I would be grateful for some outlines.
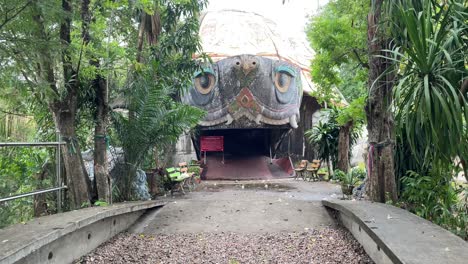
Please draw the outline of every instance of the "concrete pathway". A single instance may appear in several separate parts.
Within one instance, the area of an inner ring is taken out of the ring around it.
[[[291,232],[322,228],[328,226],[334,225],[334,222],[320,201],[324,198],[340,197],[340,188],[336,185],[325,182],[305,182],[301,180],[285,179],[284,180],[235,182],[229,181],[208,181],[203,183],[198,187],[198,191],[168,199],[168,204],[157,212],[149,216],[137,226],[132,229],[134,233],[161,233],[165,234],[176,233],[224,232],[248,233],[267,232]]]
[[[205,182],[200,186],[199,191],[172,199],[160,210],[148,215],[129,231],[133,233],[122,233],[81,259],[80,263],[247,263],[327,263],[334,264],[345,263],[356,264],[373,263],[359,243],[343,228],[336,226],[328,211],[322,206],[321,199],[339,196],[339,187],[332,184],[321,182],[312,183],[287,179],[286,180],[235,182]]]

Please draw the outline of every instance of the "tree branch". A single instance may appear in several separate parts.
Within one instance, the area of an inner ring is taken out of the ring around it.
[[[3,22],[0,25],[0,29],[4,27],[5,25],[16,17],[30,4],[31,4],[32,0],[29,0],[26,4],[17,10],[12,16],[8,17],[7,13],[6,15],[5,13],[5,18]]]
[[[18,116],[27,117],[30,115],[19,113],[11,112],[6,110],[0,109],[0,112],[5,114]]]
[[[142,60],[141,55],[142,57],[142,51],[143,47],[145,30],[146,20],[146,14],[143,10],[141,16],[141,21],[139,27],[138,33],[137,52],[136,61],[140,64]]]
[[[352,50],[356,57],[362,67],[369,69],[369,64],[364,62],[363,62],[356,49],[354,47]]]
[[[44,20],[37,3],[34,7],[33,22],[34,20],[38,27],[36,34],[37,39],[43,42],[38,47],[38,55],[40,59],[38,63],[38,68],[37,72],[39,73],[41,79],[47,81],[51,90],[58,96],[60,95],[56,86],[53,66],[51,60],[52,57],[49,51],[45,46],[44,43],[47,43],[48,38],[45,25]]]

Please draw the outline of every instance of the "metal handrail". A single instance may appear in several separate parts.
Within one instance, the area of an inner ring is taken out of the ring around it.
[[[0,198],[0,202],[12,200],[20,198],[37,194],[49,192],[53,191],[57,191],[57,211],[60,212],[62,211],[62,195],[61,190],[67,188],[67,186],[63,185],[61,175],[61,150],[60,145],[66,145],[67,143],[62,141],[62,138],[58,129],[56,131],[56,142],[0,142],[0,147],[56,147],[56,179],[58,187],[54,187],[50,189],[43,190],[39,190],[34,192],[22,194],[17,195],[4,198]]]
[[[0,198],[0,203],[3,202],[4,202],[17,199],[26,197],[40,194],[57,191],[64,189],[67,189],[67,185],[66,187],[65,185],[60,187],[55,187],[41,190],[37,190],[32,192],[24,193],[7,197],[4,198]]]
[[[67,143],[65,142],[0,142],[0,147],[12,147],[31,146],[55,146],[64,145]]]

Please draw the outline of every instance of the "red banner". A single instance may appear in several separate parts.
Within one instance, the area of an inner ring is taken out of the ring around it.
[[[211,151],[224,151],[224,137],[222,136],[202,136],[201,139],[201,150],[202,152]]]

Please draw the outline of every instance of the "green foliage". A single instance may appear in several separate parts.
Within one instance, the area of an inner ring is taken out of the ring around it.
[[[128,118],[125,113],[114,112],[113,115],[117,135],[127,156],[126,161],[139,166],[143,160],[149,149],[156,145],[168,145],[175,142],[180,134],[185,130],[195,125],[203,113],[199,110],[195,108],[175,102],[171,97],[173,90],[168,87],[161,87],[159,83],[154,82],[150,76],[145,76],[139,75],[132,83],[132,96],[129,101],[129,112],[134,115]]]
[[[359,171],[351,170],[350,172],[346,173],[338,169],[334,171],[334,175],[336,179],[338,179],[341,183],[343,185],[348,186],[355,186],[359,181],[362,176]]]
[[[347,172],[349,173],[346,173],[344,178],[342,180],[342,185],[352,186],[356,186],[356,185],[359,181],[359,180],[356,176],[356,175],[351,172]]]
[[[199,110],[178,104],[178,99],[183,89],[189,86],[190,78],[197,67],[191,56],[200,50],[198,21],[200,12],[207,2],[203,0],[182,0],[90,1],[90,16],[88,26],[82,16],[82,5],[72,1],[72,13],[65,11],[61,1],[40,0],[36,1],[22,0],[14,1],[0,0],[0,40],[0,107],[0,138],[21,138],[25,141],[35,138],[53,140],[55,126],[50,105],[76,92],[78,98],[74,128],[82,150],[91,147],[94,142],[95,113],[97,102],[95,87],[96,81],[106,81],[110,103],[129,110],[130,116],[125,112],[113,113],[112,121],[117,123],[108,131],[115,146],[122,146],[126,150],[125,159],[131,169],[126,171],[132,175],[144,160],[154,158],[147,153],[156,145],[162,148],[174,142],[179,134],[193,126],[202,114]],[[148,33],[144,37],[144,43],[141,55],[142,60],[136,61],[138,50],[138,25],[143,14],[151,16],[159,14],[160,31],[148,46]],[[0,181],[0,185],[8,182],[15,193],[22,186],[22,192],[37,188],[30,173],[25,179],[15,178]],[[70,43],[61,40],[61,24],[71,19]],[[33,122],[26,124],[19,122],[11,124],[11,113],[24,115]],[[130,183],[113,186],[115,191],[124,194],[133,187]],[[48,77],[43,66],[49,64],[53,72]],[[17,212],[31,212],[31,206],[29,211],[23,208]],[[73,68],[73,73],[64,71]],[[54,81],[48,79],[52,74]],[[4,118],[8,113],[8,121]]]
[[[83,202],[80,207],[81,208],[86,208],[90,207],[91,204],[88,200],[87,202]]]
[[[367,64],[367,37],[366,33],[367,23],[367,14],[369,10],[369,5],[368,1],[362,0],[357,1],[349,0],[334,0],[329,2],[317,16],[312,17],[310,24],[307,30],[308,39],[310,40],[312,49],[316,52],[315,56],[311,63],[311,75],[320,90],[314,95],[321,99],[328,102],[333,101],[341,101],[333,89],[338,88],[343,94],[347,100],[351,101],[366,94]]]
[[[360,130],[360,129],[365,122],[366,118],[364,107],[366,103],[366,95],[361,97],[357,98],[351,102],[348,106],[341,109],[340,110],[336,118],[336,120],[339,126],[343,126],[348,122],[353,122],[353,130],[356,131]]]
[[[348,115],[353,112],[355,107],[342,109],[336,108],[330,108],[325,111],[328,117],[326,121],[320,121],[309,130],[304,133],[310,144],[314,145],[318,155],[318,158],[324,160],[330,160],[333,165],[336,165],[338,160],[338,142],[339,138],[340,124],[338,120],[343,121],[348,119],[345,118],[352,118]],[[349,150],[351,151],[352,147],[357,141],[360,135],[359,132],[363,120],[356,116],[355,119],[358,123],[353,128],[350,134],[350,145]],[[356,105],[360,102],[356,101]],[[360,110],[356,110],[358,113]]]
[[[321,102],[326,102],[330,105],[338,106],[342,109],[335,109],[335,114],[327,123],[333,122],[333,124],[319,124],[305,133],[311,143],[317,146],[320,158],[330,155],[333,164],[337,164],[338,152],[338,136],[340,127],[346,126],[352,128],[351,133],[350,150],[363,124],[366,122],[364,108],[366,101],[368,68],[367,43],[367,14],[369,10],[369,1],[331,0],[319,14],[311,18],[307,31],[307,35],[313,49],[316,53],[311,63],[311,76],[318,89],[312,94]],[[344,106],[343,99],[336,90],[340,90],[346,101],[351,102],[349,106]]]
[[[318,172],[319,173],[328,173],[328,169],[326,168],[320,168]]]
[[[364,67],[358,67],[350,63],[346,63],[341,65],[339,69],[339,77],[341,81],[337,87],[345,99],[350,102],[361,97],[367,97],[367,87],[368,69]]]
[[[142,165],[156,146],[159,154],[175,143],[180,135],[195,126],[204,113],[197,108],[181,104],[177,99],[184,90],[190,86],[192,75],[200,66],[192,59],[192,55],[200,50],[200,46],[198,34],[198,15],[205,4],[204,1],[189,0],[191,1],[163,1],[156,3],[155,12],[159,12],[161,32],[157,37],[157,43],[144,51],[148,58],[145,64],[139,62],[135,63],[135,71],[129,77],[123,89],[128,112],[116,112],[112,113],[116,135],[118,140],[123,148],[125,164],[120,164],[121,173],[116,182],[118,191],[117,200],[130,200],[134,198],[134,191],[131,186],[137,170]]]
[[[95,202],[94,201],[94,206],[104,207],[109,205],[108,203],[104,201],[99,200]]]
[[[460,88],[462,81],[468,74],[466,63],[468,44],[467,37],[468,27],[466,21],[466,5],[463,9],[463,1],[449,1],[441,8],[435,1],[423,0],[416,5],[410,1],[396,1],[393,7],[393,11],[399,23],[395,23],[395,29],[400,35],[396,36],[397,44],[393,50],[389,50],[388,59],[398,62],[399,67],[393,71],[401,73],[397,84],[394,89],[394,103],[396,107],[396,123],[399,130],[406,135],[401,139],[406,140],[413,154],[418,158],[423,158],[419,162],[428,163],[440,159],[451,162],[451,158],[455,156],[468,157],[468,134],[466,125],[468,118],[467,95],[461,93]],[[464,18],[460,18],[460,12],[464,14]]]
[[[194,173],[194,175],[199,176],[200,176],[200,172],[201,170],[200,166],[189,166],[188,169],[188,173]]]
[[[360,167],[353,167],[350,172],[353,176],[355,178],[360,181],[363,181],[366,177],[367,173],[365,169]]]
[[[334,174],[335,178],[339,180],[339,181],[343,181],[346,176],[346,173],[338,169],[337,168],[334,172]]]
[[[0,148],[0,198],[33,191],[37,189],[37,186],[48,187],[53,187],[53,180],[49,178],[39,182],[34,175],[42,172],[43,164],[47,162],[49,153],[45,149],[31,148]],[[0,205],[0,228],[13,224],[27,221],[32,218],[34,214],[32,198],[22,198],[4,203]],[[54,201],[50,207],[54,207]]]
[[[468,45],[467,0],[434,1],[426,0],[411,1],[407,0],[397,1],[388,1],[385,10],[389,18],[386,26],[393,45],[391,50],[386,50],[385,60],[396,62],[395,67],[386,72],[398,78],[393,90],[396,127],[397,149],[395,157],[396,167],[396,176],[401,185],[401,202],[406,203],[409,210],[446,228],[466,239],[467,239],[467,221],[466,190],[456,186],[452,179],[457,170],[452,161],[457,157],[466,160],[468,156],[468,133],[466,124],[468,120],[467,94],[462,89],[462,84],[468,74],[466,63]]]
[[[305,132],[305,136],[306,136],[310,144],[314,145],[319,159],[328,161],[331,159],[332,163],[335,164],[337,163],[338,155],[338,145],[339,127],[333,122],[323,122],[321,121],[311,129]]]
[[[405,203],[408,209],[419,216],[427,219],[453,232],[468,241],[468,217],[467,188],[458,187],[451,180],[451,174],[440,170],[433,170],[429,176],[420,175],[415,172],[409,172],[407,176],[403,177],[402,180],[404,187],[401,197],[401,201]]]
[[[36,131],[36,124],[33,118],[29,116],[14,114],[1,113],[1,108],[0,111],[0,141],[28,141],[32,140]],[[2,101],[0,97],[0,102]]]

